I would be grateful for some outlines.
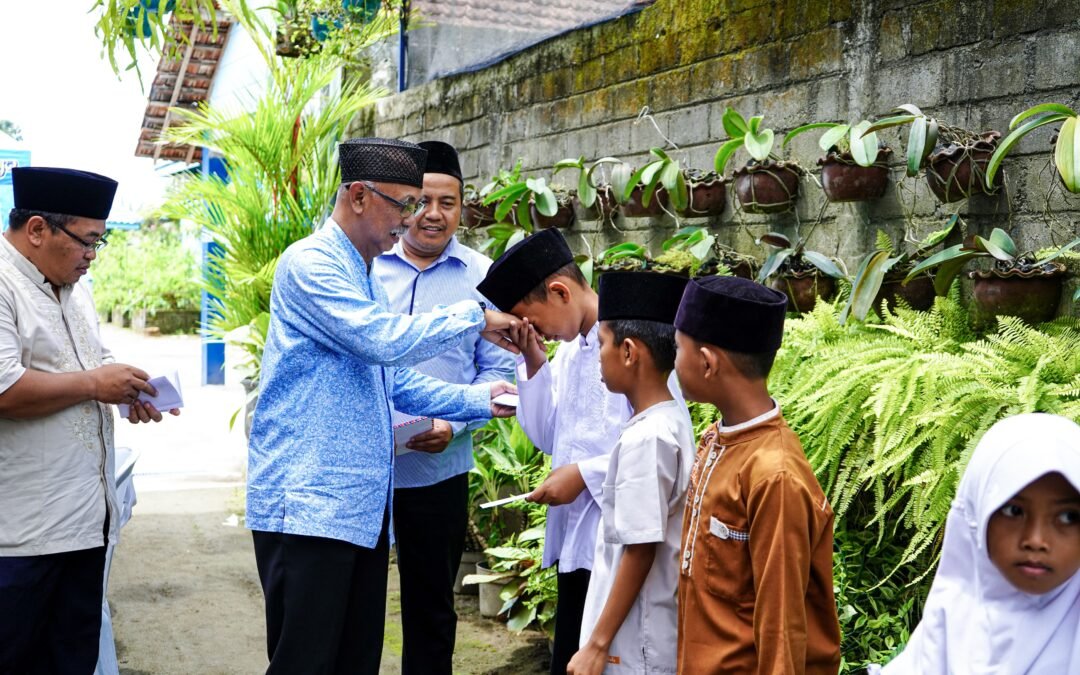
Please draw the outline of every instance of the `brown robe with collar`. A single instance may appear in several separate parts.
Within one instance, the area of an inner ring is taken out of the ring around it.
[[[709,428],[700,440],[683,521],[681,573],[679,587],[678,668],[681,674],[836,675],[840,661],[840,635],[833,589],[833,512],[811,469],[799,441],[777,410],[777,415],[749,427],[721,434],[717,424]]]

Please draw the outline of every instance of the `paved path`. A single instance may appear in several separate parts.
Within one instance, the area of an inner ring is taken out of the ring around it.
[[[176,368],[180,375],[185,403],[181,416],[150,425],[117,424],[117,444],[140,451],[134,474],[138,500],[132,519],[123,530],[111,571],[109,594],[122,675],[201,675],[261,673],[266,666],[263,606],[249,530],[243,528],[243,480],[247,446],[240,423],[230,432],[229,419],[243,403],[243,389],[228,370],[226,386],[199,386],[199,338],[192,336],[145,337],[105,324],[103,336],[119,361],[135,365],[155,376]],[[475,596],[458,596],[459,628],[454,670],[461,675],[518,675],[547,673],[548,656],[545,638],[534,632],[515,637],[502,624],[478,617]],[[382,675],[400,674],[401,635],[397,569],[390,565]]]

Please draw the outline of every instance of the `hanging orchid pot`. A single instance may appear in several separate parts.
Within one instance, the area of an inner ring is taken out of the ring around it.
[[[798,197],[802,169],[794,163],[768,160],[763,162],[753,162],[742,167],[735,172],[735,190],[742,209],[748,213],[767,214],[786,212],[793,208]]]
[[[995,194],[1001,183],[1001,175],[997,173],[992,187],[988,187],[986,180],[986,173],[989,162],[997,147],[1001,134],[996,131],[985,132],[976,140],[962,144],[951,144],[936,148],[929,156],[926,176],[929,187],[940,202],[947,203],[958,201],[969,197],[973,194]]]
[[[831,202],[850,202],[876,200],[883,196],[887,188],[889,176],[888,161],[892,151],[886,147],[880,148],[873,164],[869,166],[861,166],[853,158],[851,152],[829,152],[825,157],[818,160],[818,164],[822,167],[821,172],[823,189]]]

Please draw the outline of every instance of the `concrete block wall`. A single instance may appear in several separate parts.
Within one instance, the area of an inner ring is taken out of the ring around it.
[[[913,103],[944,122],[976,131],[996,129],[1004,133],[1013,114],[1042,101],[1080,105],[1080,0],[660,0],[640,12],[552,39],[484,70],[438,80],[379,101],[373,126],[378,135],[415,140],[440,139],[459,147],[467,180],[479,184],[520,158],[527,172],[549,176],[556,160],[583,155],[590,161],[610,154],[637,165],[646,160],[649,148],[672,141],[683,164],[709,170],[715,151],[726,137],[720,119],[728,105],[748,116],[761,113],[778,138],[792,128],[811,121],[854,121],[886,114],[898,103]],[[960,213],[972,230],[986,232],[997,225],[1010,231],[1023,249],[1063,243],[1080,234],[1080,197],[1046,193],[1055,181],[1050,152],[1051,129],[1040,130],[1023,141],[1005,164],[1006,188],[996,197],[981,196],[951,205],[938,205],[924,182],[903,178],[901,136],[890,130],[882,135],[897,157],[892,174],[899,188],[870,204],[828,204],[812,177],[802,184],[799,206],[793,213],[754,217],[731,208],[719,219],[678,221],[671,218],[619,219],[614,223],[578,222],[566,233],[576,248],[597,252],[618,241],[633,239],[656,247],[680,224],[708,224],[724,242],[761,258],[765,253],[753,241],[765,231],[805,232],[823,214],[809,241],[810,248],[842,258],[853,272],[881,228],[899,239],[907,226],[920,235],[939,227],[951,213]],[[817,135],[810,133],[791,143],[787,155],[809,169],[817,169]],[[748,158],[740,153],[731,161],[729,172]],[[652,121],[638,118],[647,106]],[[1066,298],[1062,310],[1077,313]]]

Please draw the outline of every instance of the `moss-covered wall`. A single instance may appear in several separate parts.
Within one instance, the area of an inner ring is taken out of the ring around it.
[[[461,150],[466,179],[479,183],[521,157],[527,169],[548,175],[556,160],[581,154],[592,160],[609,154],[639,164],[651,147],[665,144],[657,128],[637,116],[647,105],[660,132],[680,148],[683,162],[707,170],[722,138],[721,114],[730,105],[747,115],[761,114],[778,135],[809,121],[848,121],[885,114],[897,104],[911,102],[945,122],[975,130],[1006,130],[1012,115],[1040,101],[1080,104],[1080,0],[660,0],[641,12],[553,39],[482,71],[443,79],[380,101],[375,116],[375,130],[381,136],[449,141]],[[872,204],[828,205],[810,247],[845,259],[850,269],[872,245],[877,227],[899,237],[909,214],[920,233],[938,228],[948,214],[959,211],[974,230],[1005,226],[1027,249],[1068,241],[1080,230],[1079,198],[1045,197],[1053,176],[1049,153],[1051,130],[1045,129],[1024,140],[1006,165],[1007,189],[996,197],[977,197],[954,205],[938,206],[924,184],[903,180],[904,189]],[[753,239],[766,231],[808,227],[823,209],[824,195],[813,183],[803,183],[803,196],[795,213],[754,217],[731,211],[709,223],[726,243],[760,255]],[[657,245],[676,226],[673,218],[620,220],[614,226],[580,221],[567,232],[577,247],[597,251],[617,240],[631,238]],[[805,167],[817,167],[816,134],[808,134],[791,143],[790,155]],[[883,138],[902,156],[898,135],[890,131]],[[898,164],[892,172],[898,182],[905,175]],[[1045,216],[1048,202],[1057,220]]]

